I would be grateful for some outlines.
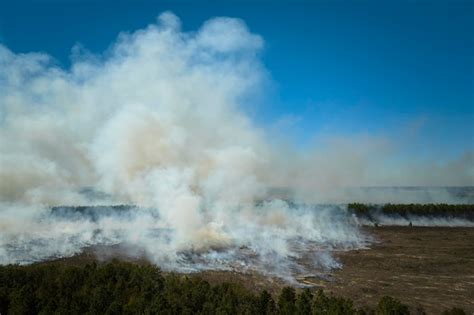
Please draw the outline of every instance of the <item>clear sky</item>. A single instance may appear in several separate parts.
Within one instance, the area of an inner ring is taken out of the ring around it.
[[[405,148],[407,156],[415,152],[420,156],[438,155],[440,160],[457,156],[474,148],[474,1],[213,1],[183,1],[35,0],[1,0],[0,5],[0,42],[15,52],[43,51],[51,55],[64,67],[68,67],[72,47],[78,42],[93,53],[101,53],[113,42],[119,32],[136,30],[154,22],[159,13],[169,9],[181,18],[184,30],[195,30],[206,20],[215,16],[229,16],[243,19],[252,32],[260,34],[265,41],[263,61],[273,81],[273,86],[264,104],[255,110],[254,116],[257,121],[270,127],[284,125],[289,136],[304,144],[323,134],[352,135],[386,135],[395,139],[400,135],[408,135],[412,144]]]

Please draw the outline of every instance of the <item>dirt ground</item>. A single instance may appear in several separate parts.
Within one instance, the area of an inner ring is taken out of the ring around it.
[[[352,298],[357,305],[374,305],[381,296],[388,295],[398,298],[415,310],[420,306],[429,314],[438,314],[447,308],[456,307],[461,307],[469,314],[474,314],[474,228],[440,228],[412,227],[381,227],[365,229],[379,241],[369,249],[344,252],[337,255],[343,264],[343,268],[333,273],[334,281],[318,281],[314,279],[306,279],[339,295]]]
[[[302,283],[323,289],[336,295],[351,298],[358,307],[369,306],[373,307],[383,295],[388,295],[400,299],[403,303],[408,304],[414,313],[421,307],[427,314],[439,314],[444,310],[454,307],[461,307],[469,314],[474,314],[474,228],[408,227],[368,227],[364,230],[377,241],[367,249],[335,253],[343,267],[332,272],[327,279],[313,278],[297,278]],[[225,282],[237,282],[254,291],[265,289],[275,294],[284,286],[289,284],[279,279],[275,279],[256,274],[244,274],[236,272],[207,271],[191,275],[201,277],[213,284]],[[84,264],[94,259],[94,249],[74,257],[59,260],[69,264]],[[117,251],[110,248],[110,258],[117,258]],[[145,259],[130,259],[139,263],[146,263]],[[125,258],[119,254],[119,259],[130,260]]]
[[[339,296],[351,298],[358,307],[369,306],[374,307],[382,296],[387,295],[398,298],[404,303],[410,306],[411,311],[416,314],[418,309],[422,309],[428,314],[438,314],[447,309],[454,307],[461,307],[469,314],[474,314],[474,228],[388,227],[378,227],[376,228],[365,228],[365,232],[374,237],[376,241],[369,249],[340,252],[336,254],[343,265],[342,269],[334,271],[327,280],[315,278],[298,278],[301,283],[313,285]],[[266,289],[273,293],[277,293],[285,283],[278,279],[267,278],[256,274],[248,275],[226,272],[205,272],[198,275],[213,283],[232,281],[239,282],[251,290]]]

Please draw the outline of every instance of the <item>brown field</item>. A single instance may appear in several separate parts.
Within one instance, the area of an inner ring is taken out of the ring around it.
[[[374,306],[383,295],[390,295],[409,305],[413,312],[421,308],[428,314],[440,314],[443,310],[454,307],[461,307],[469,314],[474,314],[474,228],[390,227],[379,227],[377,228],[365,228],[366,232],[376,238],[376,243],[372,244],[370,249],[358,250],[335,253],[343,265],[342,269],[334,271],[327,279],[311,278],[297,278],[301,283],[324,289],[337,295],[351,298],[358,307]],[[286,284],[280,279],[269,278],[258,274],[244,274],[236,272],[207,271],[192,275],[200,276],[211,283],[219,283],[229,281],[241,283],[250,290],[266,289],[275,294]],[[61,262],[69,264],[83,264],[95,259],[95,249],[89,249],[82,254],[71,258],[60,259]],[[109,255],[105,255],[106,260],[114,257],[146,264],[146,260],[127,257],[120,254],[116,249],[108,248]],[[104,248],[100,248],[101,255],[104,259]]]
[[[366,250],[351,251],[338,254],[344,267],[333,274],[336,281],[328,282],[315,282],[336,294],[350,297],[359,305],[367,304],[372,305],[383,295],[388,295],[396,297],[411,306],[413,310],[420,306],[429,314],[436,314],[447,308],[456,307],[464,308],[468,314],[474,314],[474,228],[443,228],[401,227],[368,228],[371,234],[375,236],[379,243]]]
[[[341,252],[336,254],[343,264],[343,268],[334,272],[328,280],[313,278],[303,278],[297,280],[321,288],[340,296],[351,298],[359,307],[376,305],[379,299],[385,295],[396,297],[409,306],[414,314],[421,308],[428,314],[439,314],[444,310],[454,307],[461,307],[469,314],[474,314],[474,228],[380,227],[364,229],[378,241],[370,249]],[[256,275],[247,275],[225,272],[206,272],[199,275],[211,282],[235,281],[241,283],[250,289],[266,289],[276,293],[285,283],[278,279],[271,279]]]

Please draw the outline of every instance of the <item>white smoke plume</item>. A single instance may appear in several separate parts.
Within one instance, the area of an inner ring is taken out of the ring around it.
[[[181,32],[179,19],[171,13],[162,13],[156,23],[133,33],[123,33],[104,56],[77,56],[69,71],[56,66],[49,56],[37,53],[17,54],[0,45],[0,102],[1,106],[0,151],[0,192],[1,204],[0,263],[26,263],[51,257],[73,255],[86,246],[120,244],[140,248],[151,261],[171,270],[190,270],[208,268],[228,268],[255,269],[287,276],[289,271],[301,269],[297,262],[302,246],[320,249],[321,259],[316,255],[311,260],[325,268],[338,265],[324,253],[334,246],[353,247],[365,242],[356,227],[330,208],[313,209],[301,207],[293,209],[284,201],[263,201],[267,196],[274,151],[267,143],[264,132],[255,126],[241,109],[246,100],[257,94],[267,75],[258,57],[264,43],[261,37],[250,32],[242,20],[227,18],[216,18],[208,21],[196,32]],[[102,195],[101,204],[136,204],[130,212],[92,219],[51,216],[49,208],[54,205],[84,205],[92,203],[82,191],[86,186]]]
[[[167,12],[159,16],[157,22],[133,33],[122,33],[106,53],[99,56],[83,53],[76,47],[71,69],[62,69],[47,55],[40,53],[16,54],[0,44],[0,263],[27,263],[52,257],[73,255],[88,246],[122,244],[142,250],[151,261],[171,270],[196,270],[209,268],[257,270],[290,277],[291,271],[306,272],[299,260],[309,255],[314,264],[323,268],[337,267],[338,263],[327,254],[331,249],[364,246],[365,238],[343,209],[333,206],[294,206],[277,198],[265,202],[275,186],[293,188],[304,201],[314,197],[313,188],[343,186],[356,182],[338,179],[343,169],[335,166],[343,154],[329,155],[329,160],[317,154],[298,155],[276,147],[264,130],[256,126],[242,108],[254,97],[259,95],[268,78],[259,55],[265,43],[261,37],[250,32],[242,20],[230,18],[215,18],[206,22],[196,32],[183,32],[177,16]],[[50,206],[59,205],[85,205],[98,203],[105,205],[120,204],[136,205],[129,212],[103,216],[98,219],[51,216]],[[357,156],[345,164],[362,171],[364,157]],[[85,191],[101,197],[91,199]]]

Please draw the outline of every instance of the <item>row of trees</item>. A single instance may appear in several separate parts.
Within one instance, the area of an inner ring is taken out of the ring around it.
[[[22,266],[0,266],[0,314],[384,314],[409,314],[408,307],[391,297],[383,297],[374,309],[356,309],[351,300],[327,295],[321,290],[316,291],[307,289],[296,292],[294,288],[285,287],[275,300],[266,290],[255,294],[236,284],[225,283],[213,286],[200,278],[171,274],[164,276],[157,267],[150,265],[143,265],[114,261],[103,265],[91,264],[81,267],[57,264]],[[463,311],[459,309],[452,309],[446,315],[463,315]]]
[[[408,216],[453,217],[466,219],[474,221],[474,204],[382,204],[349,203],[348,209],[360,217],[365,217],[370,219],[374,214],[378,214]],[[94,221],[96,221],[103,217],[120,215],[123,216],[131,215],[137,206],[127,205],[115,205],[113,206],[60,206],[51,208],[51,215],[62,218],[72,220],[85,218]],[[290,207],[297,207],[297,204],[287,200]]]
[[[82,219],[88,219],[92,221],[97,221],[103,217],[114,216],[124,216],[131,215],[133,211],[138,207],[130,205],[117,205],[107,206],[95,205],[93,206],[56,206],[51,208],[51,215],[59,218],[71,220]]]
[[[455,217],[470,220],[474,220],[474,204],[390,204],[390,203],[382,205],[355,203],[348,204],[348,209],[354,212],[357,216],[371,218],[374,214],[379,213],[387,215],[399,215],[404,217],[411,216],[445,217]]]

